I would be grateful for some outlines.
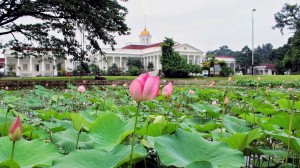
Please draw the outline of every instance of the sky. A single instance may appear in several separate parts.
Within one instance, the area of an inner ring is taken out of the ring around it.
[[[300,0],[187,0],[183,1],[175,0],[129,0],[126,2],[119,2],[128,9],[128,14],[126,17],[126,23],[131,29],[131,35],[127,36],[117,36],[116,39],[117,44],[116,48],[125,46],[126,43],[139,41],[138,37],[145,25],[152,36],[152,43],[161,42],[167,37],[173,38],[174,41],[181,43],[187,43],[205,52],[217,49],[226,44],[232,50],[237,51],[241,51],[246,44],[251,48],[252,44],[252,8],[257,10],[253,13],[254,21],[254,47],[264,44],[271,43],[275,49],[287,43],[287,39],[293,35],[293,31],[285,30],[283,36],[278,29],[271,29],[275,24],[274,14],[280,11],[285,3],[295,4],[300,2]],[[145,14],[146,16],[146,25],[145,23]]]

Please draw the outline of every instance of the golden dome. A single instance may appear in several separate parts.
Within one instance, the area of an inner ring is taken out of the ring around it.
[[[140,35],[142,36],[146,36],[150,35],[149,30],[148,32],[146,28],[144,28],[144,29],[141,33]]]

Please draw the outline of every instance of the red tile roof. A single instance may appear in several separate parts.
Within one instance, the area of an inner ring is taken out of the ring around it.
[[[156,47],[160,46],[163,42],[159,42],[161,43],[157,43],[149,45],[134,45],[134,44],[123,47],[122,49],[135,49],[140,50],[148,48]]]
[[[266,63],[258,65],[261,66],[266,66],[265,70],[266,69],[276,69],[276,68],[275,64],[269,64]]]

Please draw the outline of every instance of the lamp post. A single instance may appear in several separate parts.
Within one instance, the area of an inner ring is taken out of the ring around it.
[[[252,9],[252,75],[254,75],[254,18],[253,14],[256,10],[257,9]]]

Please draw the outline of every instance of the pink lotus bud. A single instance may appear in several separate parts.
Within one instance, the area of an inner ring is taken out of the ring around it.
[[[229,103],[229,99],[227,95],[224,100],[224,104],[228,105],[227,104]]]
[[[48,83],[46,83],[45,85],[47,88],[48,84]]]
[[[257,79],[259,82],[261,79],[260,75]]]
[[[83,94],[84,93],[86,89],[85,89],[84,85],[80,85],[78,88],[78,91]]]
[[[229,77],[228,80],[228,82],[232,81],[232,77]]]
[[[268,88],[266,91],[266,94],[270,93],[269,92]]]
[[[191,88],[189,91],[189,94],[194,94],[194,92]]]
[[[215,102],[214,100],[212,103],[213,106],[216,106],[217,104],[216,100]]]
[[[81,81],[84,83],[82,84],[86,84],[86,80]]]
[[[211,88],[215,86],[211,83],[210,86]]]
[[[124,82],[123,87],[128,87],[128,85],[129,84],[125,83]]]
[[[149,101],[157,97],[159,92],[159,83],[160,77],[156,76],[149,76],[148,72],[143,74],[142,74],[137,78],[131,82],[130,87],[130,94],[133,99],[138,102],[143,101]]]
[[[112,87],[113,89],[117,87],[117,84],[115,83],[111,85],[113,86]]]
[[[292,92],[294,90],[292,88],[288,88],[288,92]]]
[[[24,96],[25,92],[22,90],[20,94],[21,94],[22,98]]]
[[[168,81],[164,80],[162,81],[165,83]]]
[[[9,87],[7,86],[6,85],[5,90],[9,90]]]
[[[173,86],[171,82],[169,82],[169,84],[165,86],[162,90],[162,95],[165,97],[170,97],[173,93],[174,91]]]
[[[197,78],[193,79],[197,82],[198,81]]]
[[[20,118],[18,115],[11,125],[9,131],[9,138],[10,140],[15,142],[16,141],[20,140],[22,136],[22,124],[20,120]]]
[[[283,89],[283,85],[282,85],[278,88]]]

